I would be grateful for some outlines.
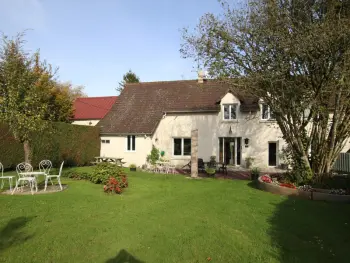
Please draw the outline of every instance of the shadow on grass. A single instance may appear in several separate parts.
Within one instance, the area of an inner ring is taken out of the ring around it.
[[[271,226],[270,231],[271,240],[274,246],[278,248],[279,254],[279,262],[287,263],[292,262],[306,262],[310,263],[315,262],[349,262],[348,251],[350,247],[350,205],[345,204],[329,203],[305,200],[291,197],[277,205],[274,215],[270,219]]]
[[[10,220],[5,227],[0,230],[0,251],[8,248],[11,246],[19,244],[24,242],[32,238],[34,236],[32,235],[26,235],[26,233],[22,231],[21,231],[26,225],[26,224],[32,220],[32,217],[18,217]]]
[[[146,263],[144,262],[139,260],[134,257],[125,250],[123,249],[121,250],[120,250],[118,254],[113,258],[106,261],[106,263]]]

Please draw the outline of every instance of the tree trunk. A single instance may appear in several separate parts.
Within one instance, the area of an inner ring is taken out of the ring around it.
[[[30,144],[28,140],[27,140],[23,142],[24,152],[25,162],[31,164],[31,158],[32,156]]]
[[[197,129],[191,131],[191,177],[193,178],[197,178],[198,176],[198,131]]]

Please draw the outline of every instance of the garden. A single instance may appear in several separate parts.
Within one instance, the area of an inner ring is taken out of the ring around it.
[[[0,195],[0,262],[190,262],[344,262],[348,262],[348,254],[350,226],[350,206],[345,204],[317,202],[270,194],[256,189],[253,182],[240,180],[221,180],[209,178],[200,180],[188,180],[182,175],[165,176],[161,174],[145,173],[140,171],[132,172],[127,169],[104,172],[109,168],[103,166],[98,168],[90,167],[64,168],[62,182],[69,187],[61,192],[43,195]],[[115,181],[104,175],[112,173],[120,186],[124,177],[127,183],[120,194],[116,190]],[[104,192],[104,186],[108,187],[109,182],[113,190]]]

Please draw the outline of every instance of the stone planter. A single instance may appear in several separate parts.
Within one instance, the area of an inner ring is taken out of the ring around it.
[[[312,192],[295,189],[279,186],[272,183],[266,183],[262,181],[260,177],[259,177],[257,181],[257,187],[261,190],[269,192],[275,194],[290,196],[294,196],[299,197],[305,199],[322,201],[335,202],[350,203],[350,195],[341,195],[329,194],[330,190],[322,189],[316,189]]]

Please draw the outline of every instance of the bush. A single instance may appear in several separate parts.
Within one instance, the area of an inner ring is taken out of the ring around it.
[[[130,163],[129,168],[136,168],[136,165],[135,164],[131,164]]]
[[[148,155],[147,156],[147,162],[153,164],[151,165],[155,165],[156,163],[159,159],[159,154],[160,156],[159,150],[160,149],[158,149],[153,145],[152,144],[152,149],[150,154]]]
[[[126,179],[126,175],[123,170],[116,165],[115,164],[107,163],[98,163],[94,168],[92,173],[90,177],[90,181],[96,184],[107,184],[108,181],[110,177],[111,177],[115,178],[119,180],[120,178],[125,177]]]
[[[260,172],[259,168],[256,167],[252,169],[251,172],[251,180],[257,180],[260,174]]]
[[[249,168],[253,165],[254,159],[255,158],[248,156],[250,157],[246,157],[245,161],[246,165],[246,168],[251,169]]]
[[[39,134],[33,134],[31,143],[32,153],[32,164],[35,169],[41,160],[48,159],[52,161],[54,167],[58,167],[62,161],[65,161],[65,167],[70,166],[81,166],[90,165],[92,158],[100,154],[100,145],[99,128],[86,126],[68,124],[66,123],[53,123],[52,128]],[[2,136],[0,142],[0,147],[1,151],[0,160],[3,164],[5,168],[15,168],[17,164],[24,161],[24,152],[22,144],[15,140],[7,125],[2,124],[0,127],[0,133]]]
[[[109,193],[113,193],[120,194],[123,192],[124,188],[128,187],[128,183],[127,180],[126,175],[122,175],[122,176],[118,178],[112,177],[109,178],[107,182],[104,186],[104,192]]]
[[[68,168],[63,170],[62,173],[62,177],[64,177],[79,180],[90,180],[91,174],[91,167],[76,167],[72,168]],[[56,168],[57,169],[53,169],[49,172],[52,174],[58,174],[59,170]]]

